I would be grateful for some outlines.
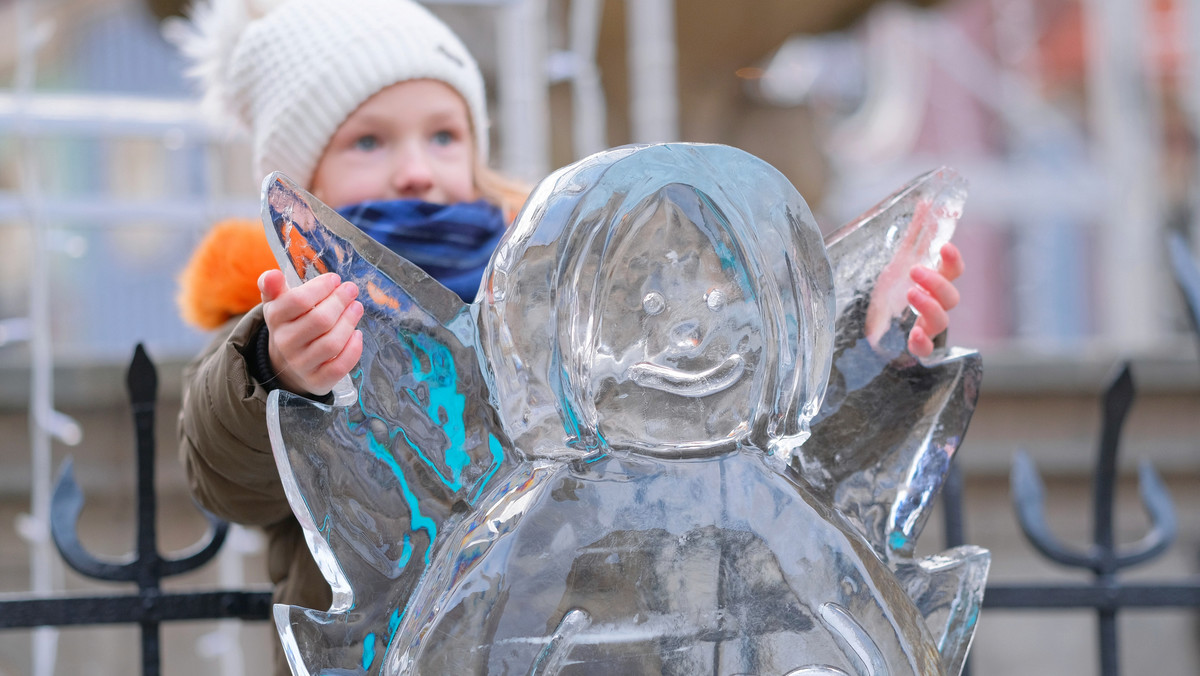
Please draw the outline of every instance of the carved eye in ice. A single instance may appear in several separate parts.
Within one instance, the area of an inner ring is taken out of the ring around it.
[[[652,316],[660,314],[665,308],[665,301],[661,293],[653,291],[646,295],[643,301],[643,309],[648,316]]]
[[[601,266],[600,281],[606,301],[593,322],[595,348],[591,365],[592,396],[601,434],[612,448],[628,447],[650,454],[690,455],[693,450],[727,446],[746,433],[760,386],[757,377],[763,352],[762,314],[756,301],[757,294],[729,223],[695,189],[670,185],[650,197],[633,216],[625,247],[609,258],[614,264]]]

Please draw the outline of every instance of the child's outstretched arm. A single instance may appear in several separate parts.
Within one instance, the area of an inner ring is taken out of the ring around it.
[[[947,329],[949,322],[948,312],[959,303],[959,294],[953,283],[964,272],[964,264],[960,251],[951,243],[946,243],[940,250],[940,263],[937,270],[922,266],[914,266],[910,271],[910,278],[916,284],[907,291],[907,300],[919,316],[908,337],[908,350],[919,357],[928,357],[934,349],[933,338]]]
[[[353,282],[343,282],[338,275],[328,272],[289,290],[281,270],[269,270],[261,275],[258,282],[263,301],[263,315],[269,334],[268,349],[271,367],[283,388],[298,394],[324,395],[329,393],[339,380],[350,372],[362,354],[362,336],[356,327],[364,312],[363,304],[357,300],[358,288]]]

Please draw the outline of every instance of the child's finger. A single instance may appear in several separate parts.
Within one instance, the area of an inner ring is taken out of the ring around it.
[[[275,299],[286,290],[286,281],[282,272],[277,269],[271,269],[262,273],[258,279],[258,286],[262,300],[265,303]]]
[[[340,284],[305,314],[302,320],[311,333],[313,339],[332,330],[342,317],[348,307],[354,302],[358,294],[357,286],[351,282],[345,282]]]
[[[925,331],[917,324],[910,332],[908,342],[908,348],[911,353],[919,357],[927,357],[932,354],[934,347],[933,342]]]
[[[315,372],[313,377],[319,384],[322,395],[328,393],[341,378],[348,374],[361,357],[363,345],[362,331],[354,330],[349,335],[341,352],[332,359],[326,362]]]
[[[940,254],[941,260],[939,266],[939,272],[948,280],[952,282],[958,278],[965,271],[965,262],[960,252],[954,244],[948,242],[940,249]]]
[[[363,305],[352,298],[338,319],[325,332],[317,329],[321,307],[294,321],[283,325],[271,334],[272,348],[272,362],[285,385],[293,391],[324,395],[357,362],[358,356],[354,357],[343,370],[340,365],[348,343],[354,339],[355,328],[364,311]],[[327,309],[346,286],[354,287],[347,282],[321,304]],[[286,364],[286,369],[274,362],[276,353],[281,359],[281,364]],[[361,336],[356,354],[361,355]],[[340,370],[335,376],[329,374]]]
[[[943,310],[953,309],[959,303],[960,297],[959,292],[950,279],[932,269],[922,266],[914,266],[910,271],[910,279],[938,302]]]
[[[948,314],[941,304],[923,288],[918,286],[910,289],[907,294],[907,300],[919,316],[917,323],[929,337],[937,335],[946,329],[949,323]]]
[[[315,373],[320,371],[326,363],[338,357],[344,350],[363,314],[363,304],[353,300],[344,310],[332,327],[315,338],[305,349],[307,368]]]
[[[341,281],[339,276],[333,273],[326,273],[304,283],[299,286],[277,294],[271,301],[270,318],[276,325],[293,321],[315,309],[340,287]],[[334,318],[341,313],[341,307],[327,324],[331,325]]]
[[[313,357],[303,355],[313,343],[335,328],[348,307],[355,302],[357,295],[357,286],[349,281],[339,285],[305,313],[271,328],[289,362],[303,368],[300,364],[305,364],[312,368],[333,356],[340,348],[322,356],[314,362]]]

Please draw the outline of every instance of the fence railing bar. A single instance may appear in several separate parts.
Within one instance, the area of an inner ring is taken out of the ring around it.
[[[23,598],[0,598],[0,629],[14,629],[44,626],[70,626],[104,624],[133,624],[148,621],[154,622],[215,619],[238,619],[252,621],[266,621],[271,619],[271,591],[218,590],[212,591],[110,596],[90,596]]]
[[[1126,583],[1111,587],[1091,585],[1001,584],[989,583],[983,599],[983,607],[991,609],[1101,609],[1116,608],[1125,609],[1148,608],[1200,608],[1200,581],[1191,583],[1173,583],[1169,584],[1147,583]]]

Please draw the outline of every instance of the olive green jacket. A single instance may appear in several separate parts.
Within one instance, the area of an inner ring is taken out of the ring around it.
[[[263,322],[261,305],[241,317],[229,320],[203,351],[184,371],[182,408],[179,419],[179,451],[193,497],[206,509],[229,522],[261,527],[268,536],[267,564],[269,578],[274,585],[274,602],[325,610],[331,606],[331,591],[306,546],[301,527],[289,508],[270,446],[266,422],[266,389],[251,376],[246,361],[255,357],[255,338]],[[285,676],[289,673],[279,642],[275,641],[275,673]]]

